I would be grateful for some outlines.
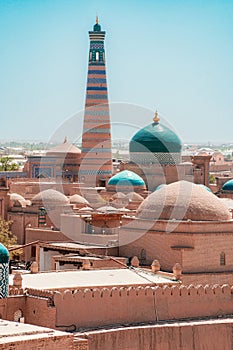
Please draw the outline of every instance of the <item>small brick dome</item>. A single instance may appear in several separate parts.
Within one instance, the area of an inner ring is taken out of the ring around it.
[[[83,197],[77,194],[72,195],[69,199],[71,204],[81,204],[90,205],[88,201]]]
[[[25,201],[25,198],[19,194],[15,193],[10,193],[10,200],[15,201]]]
[[[207,221],[226,221],[231,220],[230,212],[226,205],[216,196],[202,187],[187,181],[180,181],[168,185],[149,195],[142,203],[139,207],[137,213],[138,217],[145,219],[178,220]]]
[[[10,196],[10,200],[13,204],[15,206],[19,206],[26,207],[27,203],[27,202],[24,197],[19,194],[15,193],[11,193]]]
[[[69,203],[68,202],[68,198],[65,195],[60,192],[53,189],[48,189],[40,192],[32,198],[32,204],[38,204],[43,203],[47,204],[51,203],[56,204],[56,203],[60,205]]]

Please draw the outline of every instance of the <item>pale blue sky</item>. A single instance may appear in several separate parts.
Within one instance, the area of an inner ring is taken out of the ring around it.
[[[233,0],[180,1],[172,0],[111,1],[107,0],[0,0],[0,91],[1,99],[0,106],[1,124],[0,139],[39,139],[47,141],[59,125],[71,115],[81,110],[84,106],[88,51],[89,47],[88,30],[91,30],[97,13],[103,30],[107,31],[105,44],[110,102],[125,102],[139,105],[152,110],[157,109],[178,132],[184,141],[224,141],[233,142]],[[131,116],[127,122],[142,126],[151,122],[151,113],[143,120]],[[126,117],[120,114],[119,119],[114,114],[114,122],[126,121]],[[82,121],[77,122],[77,132],[81,133]]]

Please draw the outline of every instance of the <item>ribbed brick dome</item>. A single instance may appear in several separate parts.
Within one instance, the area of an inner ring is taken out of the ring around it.
[[[155,219],[170,220],[174,219],[179,220],[206,221],[220,221],[231,220],[231,216],[229,211],[225,204],[221,202],[221,200],[213,194],[202,187],[186,181],[180,181],[168,185],[154,192],[147,197],[139,207],[137,213],[138,217],[148,219]]]
[[[90,205],[88,201],[83,197],[77,194],[75,194],[71,196],[70,199],[70,203],[73,204],[83,204]]]
[[[68,199],[65,195],[60,192],[53,189],[48,189],[43,191],[42,191],[36,195],[32,198],[32,204],[47,203],[68,204]]]

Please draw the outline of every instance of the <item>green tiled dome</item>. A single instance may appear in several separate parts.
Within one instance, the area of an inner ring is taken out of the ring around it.
[[[8,251],[6,247],[1,243],[0,244],[0,264],[7,263],[9,262],[9,258],[10,256]]]
[[[143,179],[140,176],[133,172],[128,170],[123,170],[125,171],[122,171],[110,178],[109,182],[108,183],[109,186],[128,186],[129,184],[132,186],[141,186],[145,187],[145,183]]]
[[[222,190],[227,191],[232,191],[233,193],[233,179],[232,179],[228,181],[222,186]]]
[[[129,148],[130,152],[130,157],[131,161],[135,161],[141,163],[140,159],[148,159],[148,162],[158,162],[162,164],[176,163],[179,162],[182,145],[180,138],[170,129],[166,126],[160,123],[159,122],[158,114],[156,114],[156,118],[154,118],[154,122],[148,125],[137,132],[132,138],[130,142]]]

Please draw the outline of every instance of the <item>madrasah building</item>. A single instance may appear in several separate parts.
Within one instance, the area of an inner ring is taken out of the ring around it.
[[[0,286],[0,314],[4,321],[5,332],[4,349],[10,349],[14,343],[37,349],[43,344],[48,349],[118,350],[152,349],[195,349],[198,344],[210,350],[215,348],[230,349],[232,344],[232,314],[233,232],[232,207],[225,204],[223,199],[233,200],[233,181],[228,178],[219,190],[218,197],[209,188],[209,155],[194,156],[190,162],[182,163],[181,154],[182,145],[178,136],[169,128],[161,123],[158,113],[151,117],[151,123],[134,134],[129,142],[130,160],[121,164],[119,171],[114,172],[112,158],[111,125],[107,89],[105,51],[104,46],[105,34],[97,20],[93,30],[89,32],[90,44],[82,145],[81,151],[66,140],[42,157],[29,157],[25,170],[28,175],[26,179],[9,180],[2,178],[0,185],[1,217],[13,222],[11,228],[23,250],[23,259],[31,264],[31,273],[20,273],[8,274],[9,254],[5,247],[0,245],[0,272],[3,277]],[[11,321],[21,322],[18,329]],[[31,324],[24,327],[23,322]],[[52,328],[45,329],[36,326]]]

